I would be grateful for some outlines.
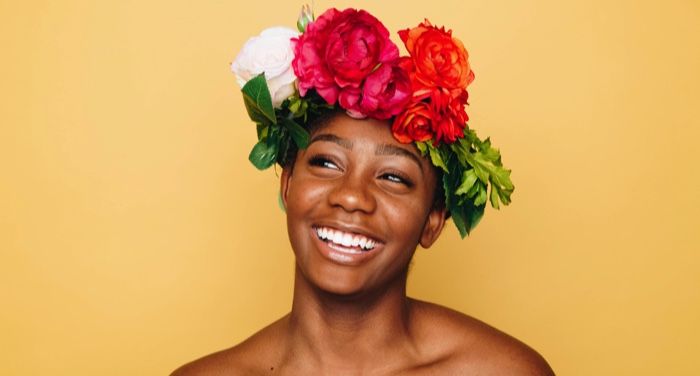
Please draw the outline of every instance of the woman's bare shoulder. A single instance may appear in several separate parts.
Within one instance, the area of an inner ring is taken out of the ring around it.
[[[545,376],[554,375],[553,371],[542,356],[524,343],[500,331],[477,319],[451,309],[430,303],[414,300],[413,305],[415,310],[420,342],[426,344],[425,351],[440,359],[445,367],[458,373],[467,371],[486,375],[522,375]]]
[[[173,376],[213,376],[224,375],[228,376],[243,375],[254,375],[269,374],[269,371],[274,370],[275,360],[280,348],[279,333],[281,322],[286,318],[282,318],[257,332],[247,339],[236,346],[208,355],[181,366],[170,375]]]

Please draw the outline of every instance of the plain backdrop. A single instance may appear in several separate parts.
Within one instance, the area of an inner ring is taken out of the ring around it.
[[[0,375],[165,375],[183,362],[235,344],[290,310],[293,270],[284,217],[277,204],[278,177],[273,169],[259,173],[246,160],[256,136],[229,65],[246,39],[273,25],[294,27],[301,4],[293,1],[117,1],[0,1]],[[512,205],[499,211],[489,209],[473,235],[462,241],[450,223],[434,248],[417,251],[409,280],[409,295],[449,306],[485,321],[525,341],[544,355],[559,375],[700,375],[700,173],[697,141],[700,136],[700,3],[696,0],[640,1],[475,0],[433,1],[318,1],[317,13],[331,6],[367,8],[394,33],[426,19],[452,29],[468,48],[476,78],[470,89],[470,125],[500,148],[516,187]]]

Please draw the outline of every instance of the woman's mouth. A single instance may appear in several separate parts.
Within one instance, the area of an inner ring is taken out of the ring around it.
[[[340,252],[356,254],[370,251],[375,248],[378,242],[375,240],[362,235],[343,231],[327,227],[314,227],[317,236],[320,240],[325,242],[332,248]]]

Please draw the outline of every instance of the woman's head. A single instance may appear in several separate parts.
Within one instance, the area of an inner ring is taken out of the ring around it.
[[[440,234],[445,220],[444,206],[434,204],[439,178],[436,168],[411,144],[401,144],[392,135],[388,122],[372,119],[356,120],[340,112],[318,121],[311,133],[311,141],[307,149],[298,151],[285,167],[282,175],[281,192],[287,211],[289,237],[295,252],[300,271],[317,285],[328,291],[344,294],[359,293],[403,277],[417,245],[430,247]]]
[[[510,196],[514,188],[510,180],[510,171],[502,167],[500,152],[491,146],[490,140],[481,140],[467,125],[467,86],[475,79],[464,45],[443,27],[434,26],[427,21],[398,33],[409,54],[401,57],[388,31],[380,21],[365,11],[348,8],[344,10],[330,9],[315,18],[303,12],[298,27],[301,34],[290,38],[295,32],[270,29],[251,39],[231,66],[241,82],[248,114],[257,125],[258,141],[248,158],[261,171],[279,162],[291,176],[298,163],[297,152],[304,155],[310,133],[314,135],[339,121],[350,121],[348,117],[339,117],[338,112],[346,113],[355,118],[372,118],[366,122],[389,125],[381,128],[382,136],[393,135],[392,143],[416,156],[427,156],[433,173],[441,178],[434,179],[431,209],[448,210],[461,236],[465,237],[480,220],[488,200],[494,208],[510,203]]]

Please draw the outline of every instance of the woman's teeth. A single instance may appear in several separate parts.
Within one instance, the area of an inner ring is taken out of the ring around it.
[[[323,227],[317,227],[315,229],[318,236],[321,240],[332,242],[334,244],[346,247],[359,247],[361,250],[366,251],[372,250],[376,245],[376,241],[373,240],[358,234],[346,233],[341,231]]]

